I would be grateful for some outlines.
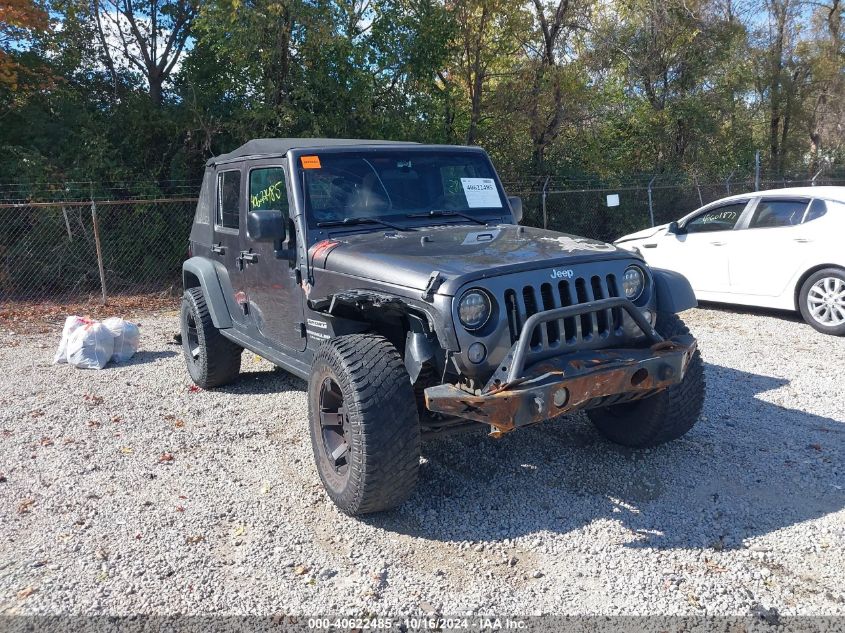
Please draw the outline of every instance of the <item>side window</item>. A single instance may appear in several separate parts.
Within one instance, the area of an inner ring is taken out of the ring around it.
[[[226,171],[219,174],[218,179],[217,222],[218,225],[225,228],[235,229],[239,229],[239,215],[241,184],[241,172],[239,171]]]
[[[802,222],[806,223],[824,216],[827,212],[827,205],[825,201],[820,199],[814,199],[811,203]]]
[[[195,215],[195,223],[200,224],[210,224],[210,210],[212,197],[213,181],[214,179],[212,170],[207,170],[203,178],[200,194]]]
[[[287,217],[288,211],[288,202],[284,170],[280,167],[267,167],[265,168],[257,168],[250,171],[249,182],[249,210],[279,210],[283,211],[283,217]]]
[[[739,202],[713,208],[699,215],[686,223],[684,227],[687,233],[698,233],[733,230],[747,204],[747,200]]]
[[[749,229],[760,228],[769,228],[793,226],[801,223],[808,205],[808,200],[769,200],[763,199],[759,203],[749,224]]]

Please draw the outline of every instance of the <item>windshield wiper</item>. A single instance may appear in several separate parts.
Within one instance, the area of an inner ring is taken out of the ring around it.
[[[319,222],[315,225],[318,227],[345,226],[350,226],[368,223],[376,223],[396,230],[403,231],[408,229],[373,216],[368,216],[366,217],[348,217],[341,220],[335,220]]]
[[[407,214],[406,217],[411,218],[442,217],[457,216],[485,226],[489,223],[488,222],[472,216],[470,215],[455,211],[437,210],[433,210],[423,213]]]

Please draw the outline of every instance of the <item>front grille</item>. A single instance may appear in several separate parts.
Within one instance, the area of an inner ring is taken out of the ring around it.
[[[611,274],[604,276],[579,277],[571,279],[507,289],[503,295],[512,345],[518,339],[523,326],[528,318],[537,312],[586,303],[598,299],[614,298],[620,296],[616,276]],[[622,335],[622,308],[614,308],[585,313],[578,316],[564,318],[540,324],[534,330],[530,344],[532,352],[571,348],[576,349],[583,344]]]

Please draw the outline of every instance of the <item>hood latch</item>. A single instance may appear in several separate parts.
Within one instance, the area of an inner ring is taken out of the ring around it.
[[[439,271],[432,271],[426,285],[425,289],[421,295],[421,299],[428,301],[432,300],[434,294],[444,281],[444,280]]]

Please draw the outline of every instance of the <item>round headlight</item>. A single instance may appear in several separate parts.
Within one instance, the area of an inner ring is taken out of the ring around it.
[[[491,312],[491,305],[490,300],[486,293],[478,289],[474,289],[466,292],[461,298],[458,309],[458,314],[460,322],[466,329],[471,331],[479,329],[486,323],[490,316]]]
[[[642,295],[645,287],[645,275],[641,268],[637,266],[630,266],[625,271],[622,284],[625,297],[633,302]]]

